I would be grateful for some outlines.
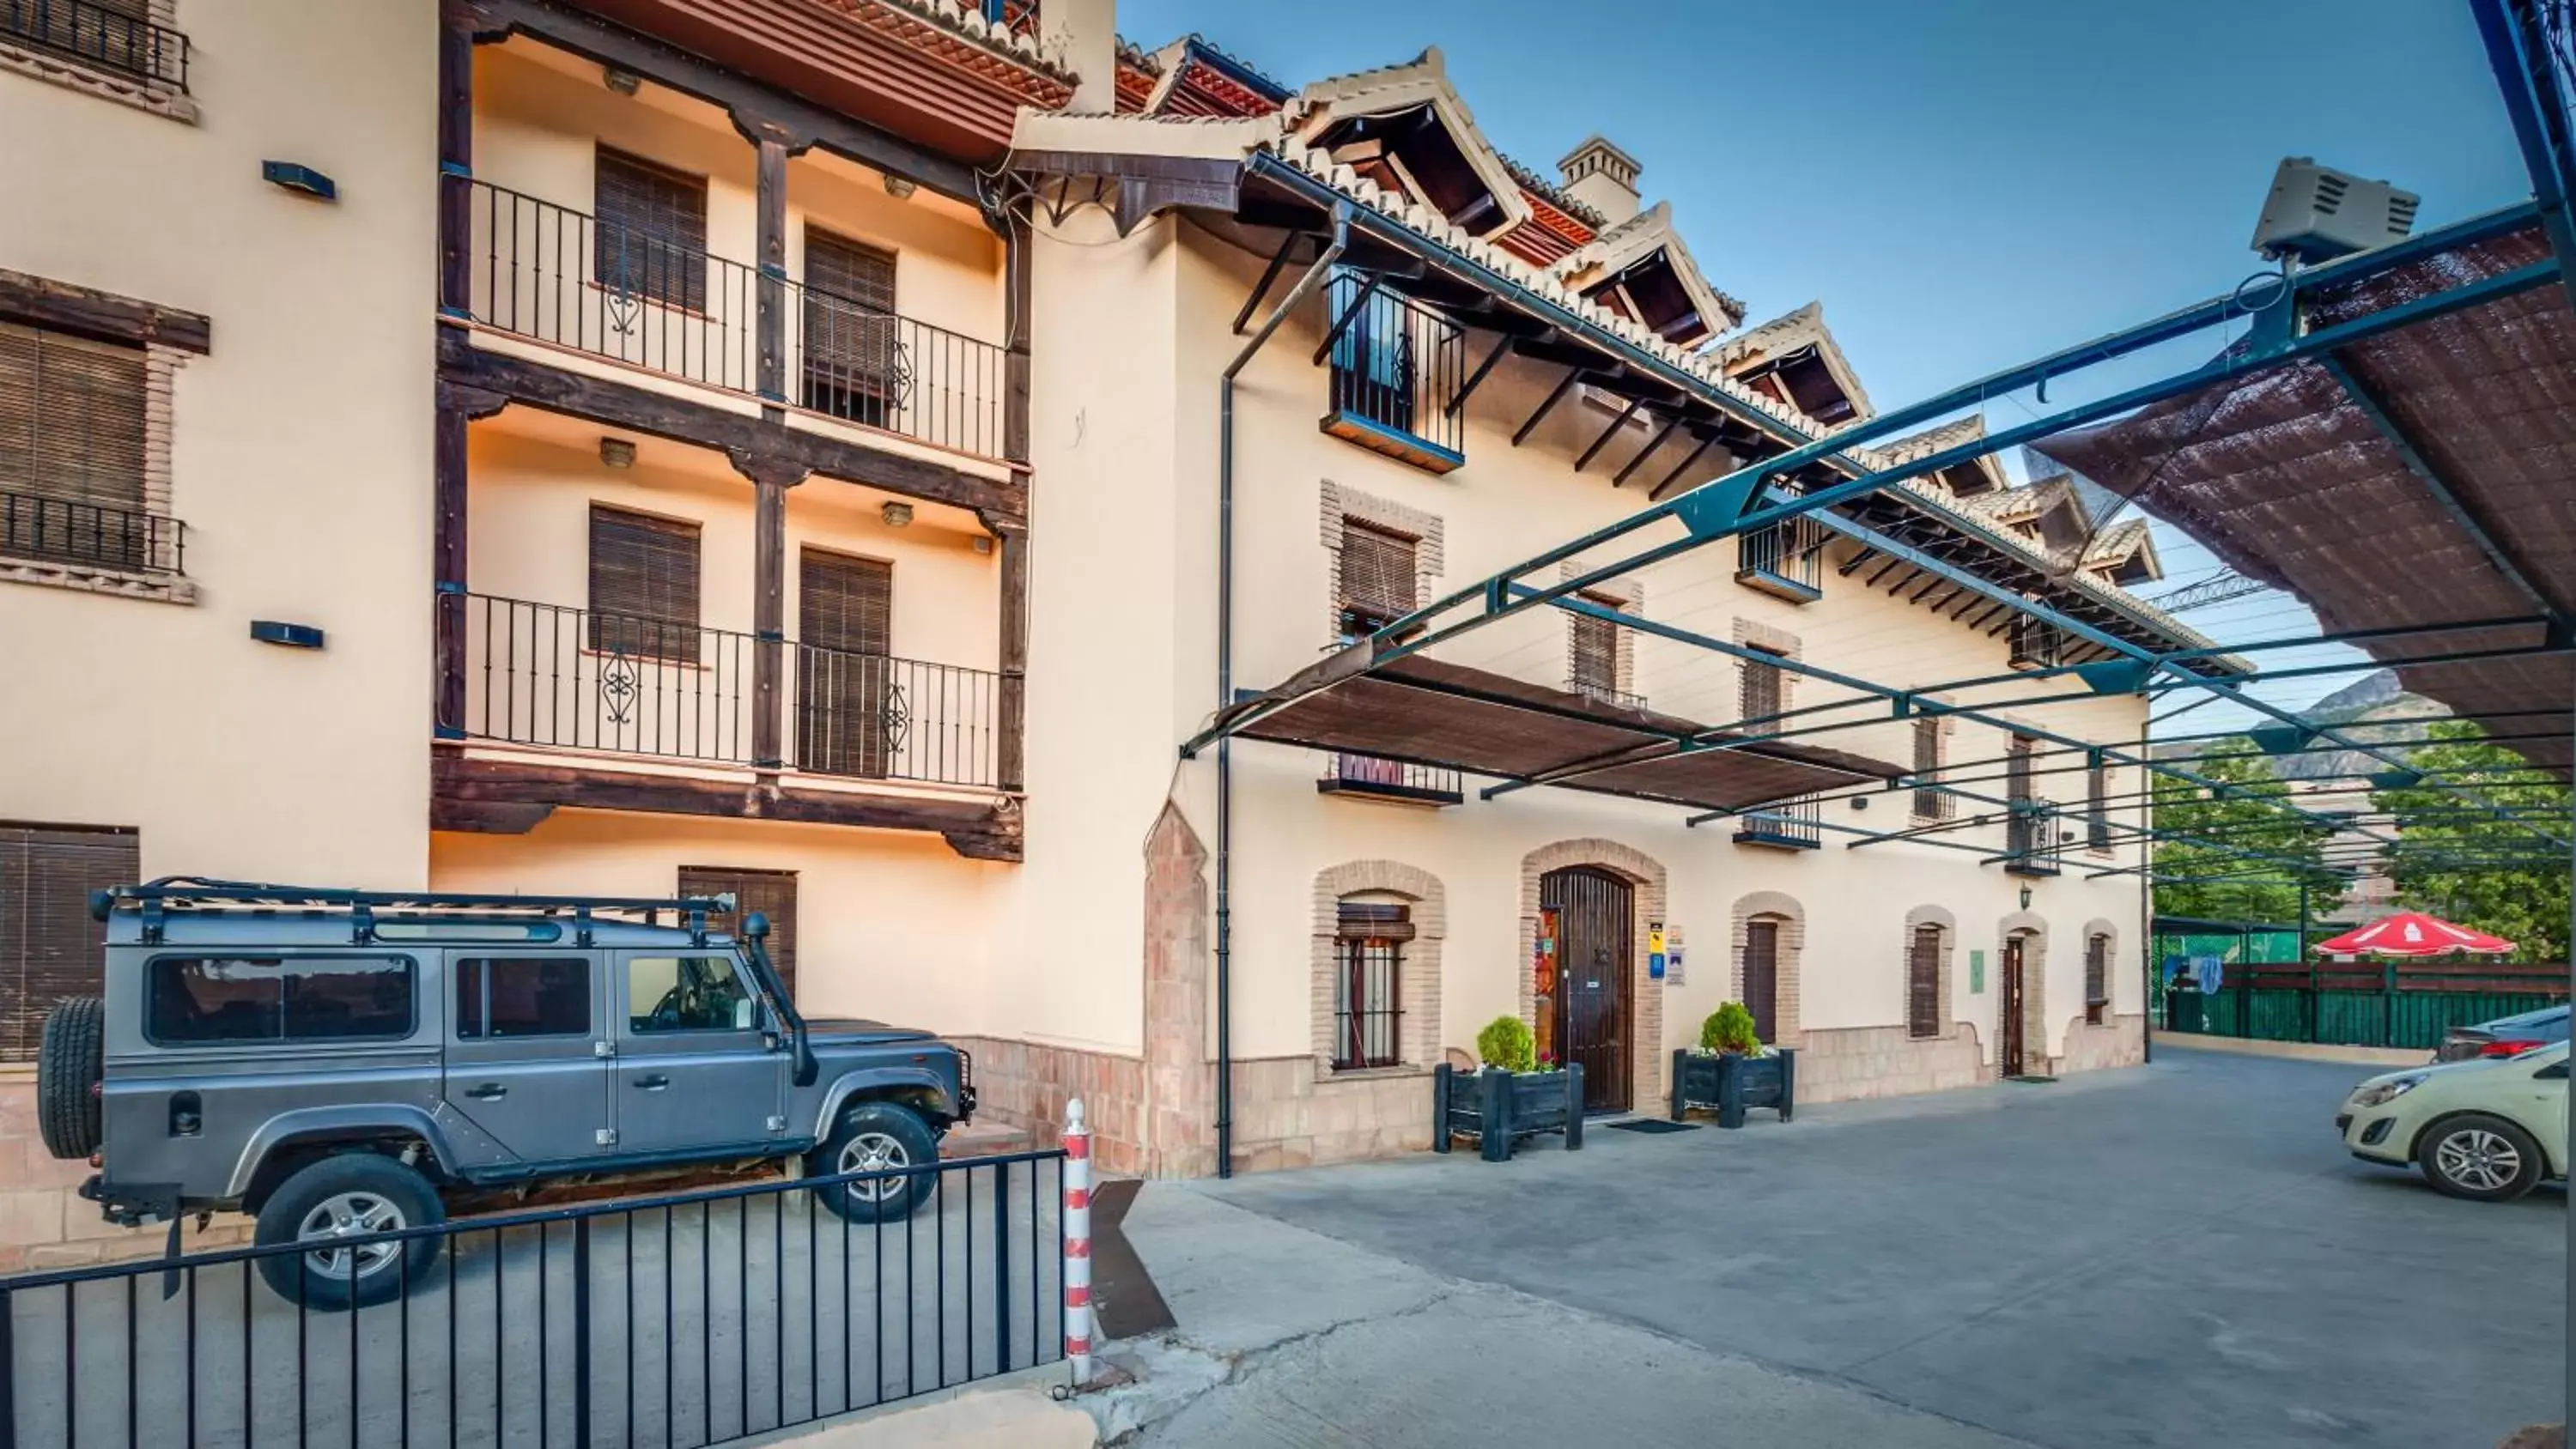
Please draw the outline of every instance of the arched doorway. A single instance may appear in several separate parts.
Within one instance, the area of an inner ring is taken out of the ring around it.
[[[1556,942],[1559,976],[1552,1006],[1551,1035],[1559,1061],[1582,1064],[1587,1111],[1626,1111],[1631,1105],[1631,1030],[1628,979],[1634,954],[1634,900],[1632,883],[1613,872],[1593,866],[1575,866],[1548,872],[1540,879],[1541,931]]]

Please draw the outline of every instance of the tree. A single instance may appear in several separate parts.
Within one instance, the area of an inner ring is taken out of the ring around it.
[[[2153,786],[2154,910],[2159,914],[2272,923],[2293,923],[2299,919],[2301,885],[2306,885],[2311,916],[2329,911],[2340,898],[2342,879],[2324,867],[2322,848],[2333,832],[2274,802],[2286,800],[2291,792],[2251,740],[2223,742],[2188,763],[2188,769],[2211,786],[2159,773]]]
[[[2408,754],[2409,765],[2425,782],[2373,791],[2373,808],[2392,817],[2398,844],[2385,854],[2384,865],[2402,903],[2517,942],[2517,960],[2565,961],[2570,923],[2570,867],[2565,844],[2571,800],[2568,787],[2540,775],[2520,756],[2487,740],[2478,725],[2461,719],[2432,722],[2425,745]]]

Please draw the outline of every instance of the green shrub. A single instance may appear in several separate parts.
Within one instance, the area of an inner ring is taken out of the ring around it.
[[[1700,1048],[1706,1051],[1749,1053],[1757,1051],[1760,1047],[1754,1020],[1746,1006],[1736,1002],[1725,1002],[1704,1021],[1700,1035]]]
[[[1502,1067],[1515,1072],[1527,1072],[1534,1069],[1534,1040],[1530,1027],[1516,1016],[1499,1016],[1479,1032],[1476,1041],[1479,1058],[1485,1065]]]

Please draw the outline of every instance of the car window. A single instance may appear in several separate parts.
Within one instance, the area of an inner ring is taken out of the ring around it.
[[[456,961],[456,1035],[459,1040],[590,1035],[592,1028],[591,997],[592,979],[591,960],[576,956],[466,958]]]
[[[414,1025],[415,966],[409,957],[159,957],[150,963],[146,996],[146,1036],[158,1045],[173,1046],[285,1040],[397,1039],[410,1035]]]
[[[628,960],[629,1028],[637,1033],[707,1030],[751,1030],[756,1024],[756,1005],[729,958],[721,956],[638,957]]]
[[[2565,1057],[2537,1070],[2533,1075],[2534,1080],[2563,1080],[2569,1077],[2569,1065]]]

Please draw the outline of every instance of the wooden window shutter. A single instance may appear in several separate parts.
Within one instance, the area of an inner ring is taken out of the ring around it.
[[[1754,1022],[1757,1037],[1766,1044],[1777,1043],[1779,921],[1757,918],[1747,923],[1743,971],[1743,1001]]]
[[[92,891],[136,882],[140,877],[138,837],[131,831],[38,826],[0,826],[0,1062],[30,1062],[37,1056],[45,1016],[62,998],[103,993],[103,926],[90,917],[88,901]]]
[[[797,879],[796,872],[729,868],[681,866],[679,870],[678,891],[683,898],[731,894],[737,898],[735,911],[710,917],[710,927],[739,934],[744,915],[757,911],[766,917],[772,930],[766,944],[771,960],[792,999],[796,993]]]
[[[1942,721],[1935,717],[1918,717],[1914,726],[1913,749],[1913,769],[1919,781],[1937,779],[1942,763]],[[1914,790],[1912,809],[1916,817],[1938,819],[1948,818],[1950,797],[1938,789],[1919,783]]]
[[[699,529],[696,525],[594,504],[590,513],[588,646],[594,650],[624,652],[662,659],[694,662],[699,656]]]
[[[896,310],[896,259],[893,254],[808,227],[805,233],[803,315],[805,368],[826,383],[858,387],[877,398],[893,402],[902,362]]]
[[[1769,661],[1777,653],[1757,647],[1753,651],[1758,657],[1745,658],[1740,664],[1740,718],[1748,720],[1759,719],[1778,714],[1784,707],[1782,670],[1778,664]],[[1775,733],[1780,727],[1775,721],[1751,727],[1758,733]]]
[[[1346,519],[1343,524],[1340,558],[1340,631],[1349,637],[1368,633],[1414,610],[1417,602],[1416,539]]]
[[[1908,1026],[1911,1036],[1928,1037],[1940,1035],[1939,979],[1941,964],[1941,928],[1932,924],[1916,927],[1912,940],[1908,962]]]
[[[1568,614],[1571,685],[1576,691],[1604,694],[1616,693],[1618,686],[1618,651],[1620,626],[1605,619],[1582,614]],[[1584,600],[1597,606],[1618,609],[1617,602],[1585,594]]]
[[[10,323],[0,323],[0,492],[29,493],[139,513],[144,508],[146,358],[143,350]]]
[[[594,272],[601,285],[697,312],[707,309],[706,181],[604,146],[596,151],[595,178]]]
[[[891,563],[805,548],[799,557],[799,641],[807,646],[870,655],[891,655]]]

